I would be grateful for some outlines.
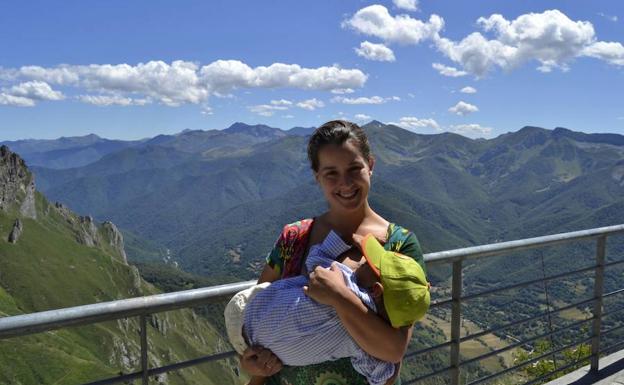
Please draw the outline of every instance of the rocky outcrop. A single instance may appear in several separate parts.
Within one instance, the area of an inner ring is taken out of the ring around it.
[[[14,244],[17,242],[23,231],[23,226],[21,221],[18,217],[15,222],[13,226],[12,230],[9,235],[8,240],[10,243]]]
[[[6,146],[0,146],[0,210],[7,212],[16,209],[22,216],[35,219],[36,218],[35,201],[35,187],[34,176],[29,172],[23,159],[13,152]]]
[[[98,236],[96,224],[91,216],[79,216],[78,219],[79,226],[79,230],[77,236],[79,242],[88,246],[93,247],[99,244],[98,240]]]
[[[124,242],[122,234],[112,222],[107,221],[102,224],[102,228],[104,235],[108,240],[109,245],[118,253],[121,258],[122,258],[123,262],[127,264],[127,258],[124,247]]]

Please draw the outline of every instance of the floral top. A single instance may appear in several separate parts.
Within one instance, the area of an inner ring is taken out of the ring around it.
[[[355,371],[348,357],[334,361],[330,361],[319,364],[300,367],[284,366],[282,370],[267,381],[266,385],[367,385],[366,378]],[[283,279],[301,274],[305,256],[304,253],[307,246],[313,219],[305,219],[284,226],[283,230],[273,248],[267,256],[266,261]],[[422,252],[418,241],[414,233],[398,225],[392,223],[388,226],[387,235],[387,241],[384,245],[385,249],[397,252],[412,257],[424,268],[424,262]],[[395,385],[400,385],[400,379],[396,380]]]

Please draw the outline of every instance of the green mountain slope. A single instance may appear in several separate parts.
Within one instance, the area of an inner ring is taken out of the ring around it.
[[[20,193],[32,186],[32,177],[20,159],[3,147],[0,163],[0,193],[3,197],[0,218],[0,315],[8,316],[159,293],[157,289],[143,280],[136,268],[127,264],[122,239],[115,226],[109,223],[98,226],[89,218],[76,216],[64,206],[51,204],[38,192],[31,197]],[[135,317],[85,326],[68,328],[29,336],[0,340],[0,384],[76,384],[136,371],[140,366],[139,324]],[[148,319],[149,351],[150,366],[158,366],[197,357],[228,348],[221,334],[202,317],[188,309],[151,315]],[[231,362],[218,362],[160,376],[162,382],[173,384],[215,384],[235,383],[237,378]],[[7,241],[17,219],[21,224],[21,233],[14,244]],[[24,202],[31,199],[36,210],[24,214]]]

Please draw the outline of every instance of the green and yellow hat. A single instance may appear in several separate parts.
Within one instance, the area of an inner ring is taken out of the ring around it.
[[[379,278],[384,289],[383,294],[384,306],[392,326],[396,328],[411,325],[424,316],[429,308],[430,302],[429,284],[426,279],[424,270],[413,258],[391,251],[385,250],[372,234],[368,234],[361,242],[361,248],[369,265]]]

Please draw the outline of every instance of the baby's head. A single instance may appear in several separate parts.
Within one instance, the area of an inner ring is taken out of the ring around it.
[[[391,325],[396,328],[404,326],[410,326],[425,315],[429,307],[430,301],[429,287],[423,268],[413,259],[407,256],[387,250],[370,234],[365,237],[354,235],[354,239],[364,254],[366,262],[356,269],[355,274],[359,286],[369,291],[374,300],[380,315],[390,321]]]

